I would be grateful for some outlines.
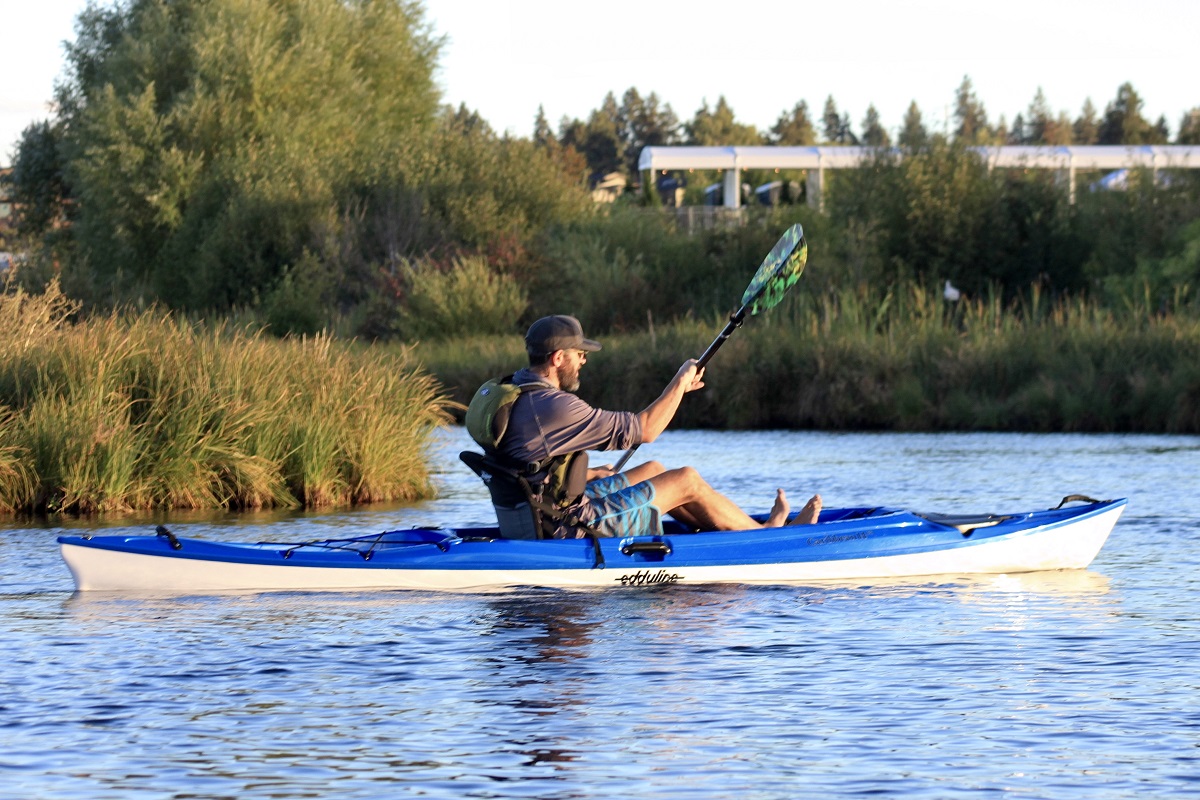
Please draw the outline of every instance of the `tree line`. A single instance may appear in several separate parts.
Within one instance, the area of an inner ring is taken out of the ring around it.
[[[830,96],[818,118],[799,100],[765,132],[739,121],[724,96],[684,121],[654,93],[608,94],[586,120],[563,119],[555,131],[540,110],[529,138],[498,133],[471,108],[444,106],[433,77],[441,46],[415,0],[120,0],[107,8],[92,4],[80,14],[52,117],[24,131],[13,164],[11,194],[20,207],[19,231],[29,255],[17,276],[30,287],[57,276],[68,294],[94,308],[158,304],[196,314],[252,313],[278,332],[310,332],[335,322],[354,335],[428,337],[434,332],[518,324],[520,315],[561,303],[568,271],[581,305],[608,296],[614,309],[595,309],[616,327],[635,324],[655,302],[671,316],[706,308],[718,294],[697,277],[694,296],[679,292],[685,268],[719,282],[762,243],[727,231],[694,240],[591,202],[588,177],[620,170],[633,175],[645,145],[844,144],[892,145],[891,134],[872,105],[858,127]],[[1138,92],[1125,83],[1101,115],[1088,102],[1077,119],[1053,112],[1040,89],[1026,114],[993,124],[967,77],[956,94],[954,132],[930,131],[916,103],[911,104],[894,142],[921,157],[878,164],[831,181],[827,214],[804,219],[815,248],[841,274],[886,282],[935,275],[1021,283],[1045,274],[1074,291],[1134,263],[1164,285],[1200,275],[1191,246],[1200,231],[1178,232],[1198,215],[1195,181],[1183,176],[1165,191],[1148,183],[1126,197],[1069,208],[1052,176],[996,176],[971,160],[966,145],[1006,143],[1147,143],[1167,140],[1168,123],[1147,121]],[[1200,142],[1199,107],[1183,116],[1174,140]],[[610,294],[617,275],[635,298]],[[454,321],[431,329],[440,316]]]
[[[918,104],[912,100],[894,137],[873,104],[869,105],[856,131],[849,112],[840,111],[834,96],[828,96],[818,117],[803,99],[783,111],[771,127],[764,131],[738,120],[728,100],[722,95],[711,108],[706,100],[689,120],[683,120],[654,91],[644,97],[631,86],[618,101],[611,91],[584,120],[564,116],[555,134],[540,107],[534,121],[533,140],[543,147],[551,143],[581,152],[594,176],[621,170],[636,179],[638,157],[643,147],[663,145],[855,145],[920,149],[940,132],[930,129]],[[1026,110],[1016,115],[1010,123],[1003,114],[993,123],[967,75],[955,92],[952,140],[969,145],[1115,145],[1166,144],[1171,141],[1169,124],[1164,115],[1152,122],[1145,116],[1143,98],[1129,82],[1123,84],[1101,114],[1089,97],[1074,119],[1065,111],[1054,112],[1041,86]],[[1200,144],[1200,106],[1183,113],[1174,140],[1176,144]]]

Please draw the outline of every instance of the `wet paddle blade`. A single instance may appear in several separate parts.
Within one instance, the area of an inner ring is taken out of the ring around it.
[[[807,245],[801,224],[795,224],[785,232],[762,263],[742,297],[742,305],[752,316],[770,309],[780,302],[785,294],[801,277],[807,261]]]

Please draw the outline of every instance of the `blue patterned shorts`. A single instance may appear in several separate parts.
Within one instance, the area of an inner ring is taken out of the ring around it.
[[[608,537],[659,535],[663,534],[660,510],[654,505],[655,495],[654,485],[649,480],[630,486],[624,473],[589,481],[584,492],[595,515],[589,524],[597,530],[598,535]]]

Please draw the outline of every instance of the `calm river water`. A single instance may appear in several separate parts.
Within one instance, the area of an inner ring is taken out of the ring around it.
[[[921,511],[1010,511],[1053,506],[1067,493],[1130,498],[1129,508],[1090,571],[970,578],[950,576],[866,585],[665,587],[600,593],[529,591],[490,595],[420,593],[276,594],[159,598],[75,595],[53,537],[62,530],[148,531],[156,520],[128,518],[22,526],[0,521],[0,797],[7,798],[587,798],[639,797],[766,798],[885,796],[907,798],[1123,798],[1200,797],[1200,439],[1192,437],[671,432],[639,454],[671,464],[691,463],[737,501],[762,510],[778,484],[798,503],[818,489],[829,505],[905,505]],[[298,539],[424,524],[484,523],[490,516],[482,486],[456,460],[464,435],[453,429],[442,437],[442,498],[415,506],[332,514],[170,515],[179,534],[231,540]]]

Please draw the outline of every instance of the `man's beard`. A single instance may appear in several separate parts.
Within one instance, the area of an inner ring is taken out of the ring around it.
[[[569,392],[575,392],[580,388],[579,373],[579,366],[573,362],[563,364],[558,371],[558,376],[560,388]]]

